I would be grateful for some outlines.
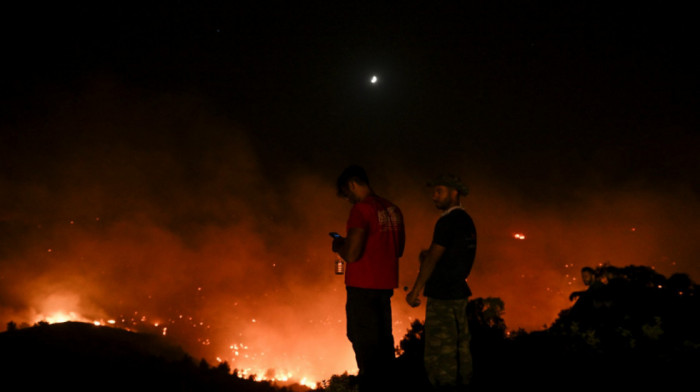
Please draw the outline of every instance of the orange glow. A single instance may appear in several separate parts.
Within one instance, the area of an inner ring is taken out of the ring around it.
[[[85,319],[74,312],[59,311],[55,311],[50,314],[46,315],[38,315],[36,321],[37,322],[41,321],[45,321],[51,324],[56,323],[60,323],[68,321],[85,321]]]
[[[192,357],[228,363],[232,369],[247,369],[240,373],[271,380],[305,380],[309,385],[345,372],[357,372],[353,351],[345,335],[345,287],[334,273],[328,232],[343,229],[349,208],[347,202],[337,199],[328,179],[307,175],[290,176],[282,209],[278,194],[267,192],[228,198],[220,190],[235,187],[224,180],[205,193],[207,198],[185,207],[177,196],[176,208],[163,216],[157,214],[168,206],[141,205],[135,218],[99,211],[100,219],[76,217],[71,225],[67,219],[29,224],[33,237],[17,245],[0,267],[3,298],[12,299],[12,306],[0,305],[0,322],[81,321],[156,334],[182,346]],[[698,272],[694,262],[697,244],[691,234],[697,226],[682,209],[683,203],[671,203],[651,195],[608,195],[603,199],[593,199],[563,217],[559,209],[546,207],[513,211],[514,202],[482,182],[479,192],[464,199],[465,208],[473,216],[479,235],[476,260],[468,282],[475,297],[500,297],[505,303],[505,322],[510,330],[534,330],[552,322],[561,310],[570,306],[569,293],[585,288],[579,277],[581,267],[607,263],[656,265],[659,272]],[[405,255],[400,264],[399,288],[412,285],[419,267],[418,254],[429,246],[439,212],[420,189],[402,192],[399,187],[412,181],[401,178],[387,185],[408,221]],[[424,320],[424,307],[408,308],[397,291],[392,300],[395,344],[404,336],[413,319]],[[204,214],[212,208],[220,222],[180,226],[174,217]],[[268,186],[260,176],[243,184],[253,189]],[[631,235],[631,222],[647,222]],[[658,214],[660,209],[677,207],[675,213]]]

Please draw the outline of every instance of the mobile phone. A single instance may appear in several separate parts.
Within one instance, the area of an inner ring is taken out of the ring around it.
[[[342,236],[336,232],[331,232],[328,234],[334,238],[342,238]]]

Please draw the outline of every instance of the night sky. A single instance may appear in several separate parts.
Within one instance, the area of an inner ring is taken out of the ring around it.
[[[424,183],[431,177],[448,171],[461,175],[472,191],[463,203],[475,220],[480,241],[470,282],[475,296],[504,298],[508,328],[535,329],[552,322],[560,309],[570,306],[568,294],[583,287],[578,278],[583,265],[647,265],[664,274],[688,273],[695,282],[700,281],[700,171],[698,117],[697,27],[688,6],[661,1],[627,5],[530,1],[517,4],[506,2],[331,6],[307,2],[282,8],[275,4],[209,6],[172,2],[154,4],[3,6],[0,28],[3,55],[0,92],[0,321],[34,322],[59,310],[88,319],[136,319],[139,325],[169,323],[172,336],[180,320],[192,318],[191,331],[181,327],[179,336],[195,354],[220,357],[235,366],[279,369],[295,362],[295,374],[317,379],[355,367],[350,346],[344,337],[343,279],[333,275],[329,231],[343,231],[350,205],[334,196],[334,181],[342,169],[353,162],[365,166],[375,191],[397,203],[406,215],[408,242],[400,273],[401,287],[415,279],[419,249],[427,247],[437,214]],[[400,289],[394,298],[395,336],[402,336],[411,318],[422,318],[424,309],[409,310]],[[234,344],[249,351],[247,359],[232,353]]]

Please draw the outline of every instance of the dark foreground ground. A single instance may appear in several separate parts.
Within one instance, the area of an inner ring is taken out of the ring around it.
[[[234,376],[226,363],[212,368],[206,362],[192,358],[179,347],[167,342],[160,336],[136,333],[109,327],[99,327],[86,323],[69,322],[58,324],[41,324],[25,329],[9,330],[0,334],[0,377],[5,385],[16,385],[17,390],[35,391],[59,389],[73,391],[201,391],[290,391],[298,389],[277,387],[265,382],[259,382]]]

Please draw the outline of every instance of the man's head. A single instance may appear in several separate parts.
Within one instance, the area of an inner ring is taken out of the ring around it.
[[[590,286],[595,280],[596,279],[595,272],[591,267],[583,267],[581,271],[583,284],[584,283],[586,286]]]
[[[368,177],[364,169],[357,165],[351,165],[344,170],[337,179],[337,192],[338,196],[345,198],[353,204],[363,199],[367,194],[371,193]]]
[[[428,186],[433,187],[433,200],[437,208],[443,211],[460,204],[460,196],[466,196],[468,193],[468,188],[464,185],[459,177],[450,174],[446,174],[428,182]]]

